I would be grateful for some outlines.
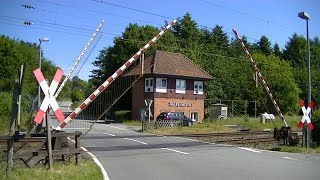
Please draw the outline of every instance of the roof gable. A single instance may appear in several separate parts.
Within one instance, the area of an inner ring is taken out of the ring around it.
[[[173,76],[178,76],[194,78],[205,79],[212,79],[211,75],[207,73],[185,56],[179,53],[168,52],[164,51],[156,51],[155,53],[144,60],[144,74],[155,74]],[[127,73],[127,75],[132,75],[139,74],[141,70],[141,62],[140,64]]]

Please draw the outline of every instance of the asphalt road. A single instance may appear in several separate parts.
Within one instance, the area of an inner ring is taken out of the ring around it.
[[[230,180],[234,179],[241,180],[266,179],[315,180],[320,180],[320,154],[301,154],[272,152],[226,145],[194,141],[194,140],[177,137],[173,137],[159,136],[132,131],[130,128],[120,124],[112,124],[110,125],[97,123],[81,142],[82,145],[96,156],[106,170],[111,180],[123,180],[127,179],[134,180],[156,180],[160,179],[185,180],[197,180],[220,179]]]

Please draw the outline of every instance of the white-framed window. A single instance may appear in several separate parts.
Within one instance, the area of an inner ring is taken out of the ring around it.
[[[153,89],[154,85],[153,78],[145,78],[145,92],[153,92]]]
[[[198,94],[202,95],[203,93],[203,81],[194,81],[194,94]]]
[[[178,79],[176,79],[176,93],[180,93],[185,94],[186,86],[186,80]]]
[[[165,78],[156,78],[156,92],[165,93],[167,93],[167,79]]]

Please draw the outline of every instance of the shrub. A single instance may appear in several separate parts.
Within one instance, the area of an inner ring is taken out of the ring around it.
[[[80,101],[84,99],[85,97],[85,95],[83,91],[79,90],[74,90],[73,92],[72,90],[71,97],[71,101],[74,102]]]
[[[314,142],[320,143],[320,136],[319,138],[320,134],[320,109],[316,109],[318,110],[313,110],[312,113],[312,123],[313,121],[314,130],[312,132],[312,137]]]
[[[131,111],[127,110],[118,110],[120,111],[115,111],[114,110],[113,115],[112,119],[113,118],[117,121],[122,122],[123,120],[127,120],[131,118]]]
[[[12,94],[8,92],[0,92],[0,134],[5,134],[3,133],[8,132],[9,127],[10,117],[12,106]]]
[[[12,106],[12,94],[8,92],[0,92],[0,117],[10,117],[11,110]]]

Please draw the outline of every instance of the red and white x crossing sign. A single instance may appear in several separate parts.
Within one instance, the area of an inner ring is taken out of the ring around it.
[[[62,77],[63,73],[60,69],[57,69],[57,70],[49,87],[40,69],[38,67],[37,69],[33,71],[33,73],[39,84],[42,90],[45,95],[45,97],[34,119],[35,124],[40,124],[42,121],[46,111],[47,111],[49,105],[50,105],[56,116],[59,122],[65,119],[65,118],[54,96],[54,94],[57,88]]]
[[[303,128],[302,127],[305,121],[308,123],[308,126],[310,130],[313,130],[314,128],[309,116],[309,115],[314,104],[315,103],[311,101],[309,104],[307,110],[305,107],[304,102],[303,100],[299,100],[299,104],[301,108],[304,115],[303,116],[297,127],[299,128]]]

